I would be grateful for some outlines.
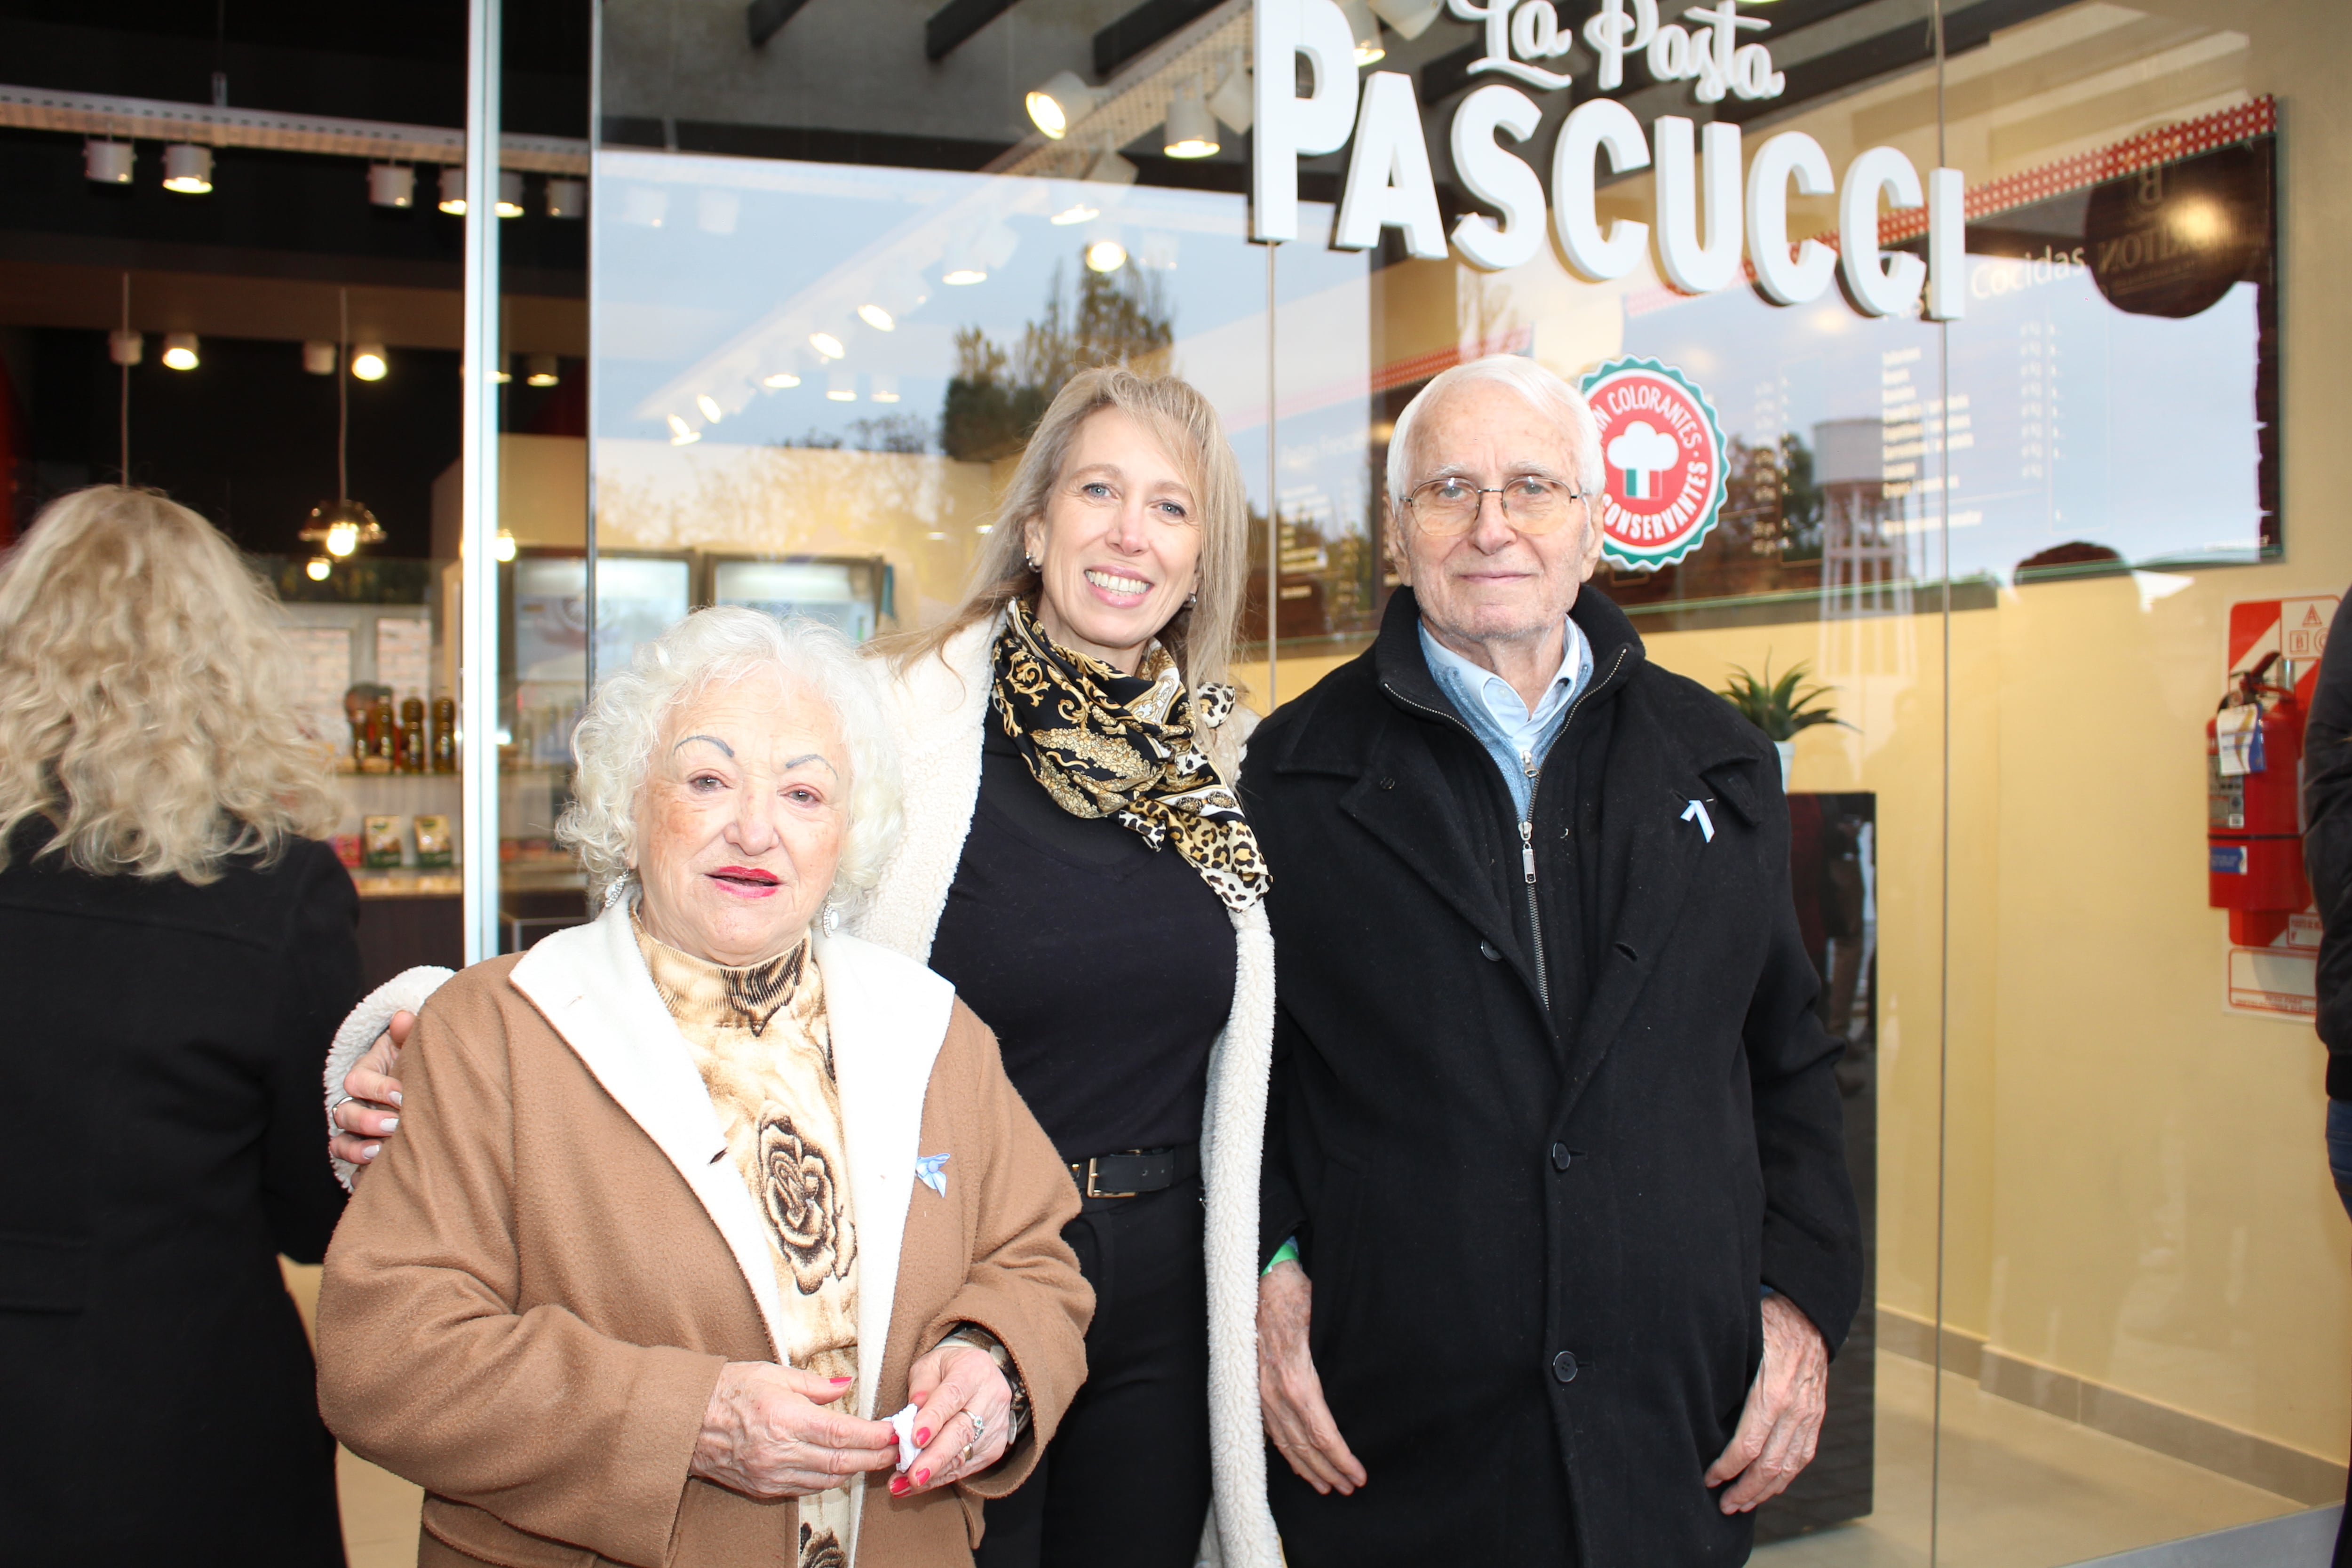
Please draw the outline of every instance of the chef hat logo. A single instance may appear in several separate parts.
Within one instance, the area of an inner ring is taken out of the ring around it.
[[[1654,489],[1650,475],[1675,467],[1680,460],[1680,449],[1672,437],[1638,418],[1610,441],[1605,451],[1608,463],[1624,472],[1626,498],[1633,500],[1649,499]]]

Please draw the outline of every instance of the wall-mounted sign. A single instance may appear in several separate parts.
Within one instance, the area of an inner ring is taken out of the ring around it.
[[[1332,246],[1369,249],[1394,226],[1413,257],[1443,260],[1450,247],[1475,266],[1496,270],[1532,261],[1551,232],[1571,268],[1596,282],[1627,276],[1649,251],[1653,225],[1617,219],[1603,230],[1596,215],[1597,157],[1605,151],[1617,174],[1654,166],[1654,225],[1660,269],[1684,293],[1711,293],[1742,278],[1742,244],[1763,293],[1782,305],[1815,300],[1841,273],[1854,305],[1866,314],[1958,319],[1965,309],[1963,177],[1951,168],[1921,174],[1900,150],[1884,145],[1859,153],[1837,184],[1823,148],[1803,132],[1782,132],[1759,146],[1743,182],[1741,128],[1665,115],[1648,132],[1618,100],[1592,97],[1568,114],[1552,148],[1549,185],[1505,140],[1524,144],[1542,121],[1539,106],[1519,88],[1491,81],[1466,94],[1450,123],[1450,153],[1463,188],[1500,217],[1468,213],[1444,232],[1412,79],[1379,71],[1359,80],[1352,30],[1334,0],[1256,0],[1254,9],[1253,239],[1273,243],[1297,238],[1297,160],[1352,148]],[[1608,0],[1585,26],[1601,92],[1622,86],[1624,57],[1638,50],[1659,80],[1691,79],[1698,100],[1778,96],[1785,85],[1764,44],[1738,42],[1739,32],[1768,25],[1737,14],[1738,0],[1685,11],[1698,30],[1659,21],[1656,0]],[[1555,92],[1572,79],[1547,65],[1573,47],[1549,0],[1448,0],[1454,16],[1484,24],[1486,53],[1469,68]],[[1838,249],[1809,240],[1792,249],[1786,219],[1790,185],[1804,195],[1840,195]],[[1880,197],[1897,209],[1927,207],[1927,259],[1881,247]],[[1297,58],[1310,63],[1313,91],[1297,96]]]
[[[1605,555],[1616,566],[1646,572],[1677,563],[1700,545],[1717,521],[1726,493],[1725,442],[1715,410],[1702,391],[1679,370],[1645,357],[1606,362],[1582,379],[1580,388],[1599,425],[1606,482],[1593,503],[1599,511]]]

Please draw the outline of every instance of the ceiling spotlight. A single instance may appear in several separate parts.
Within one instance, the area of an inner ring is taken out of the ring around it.
[[[583,180],[551,175],[545,183],[545,210],[548,216],[561,219],[576,220],[583,217],[585,210],[586,184]]]
[[[135,150],[132,142],[90,138],[85,142],[85,174],[88,180],[96,183],[128,184],[132,182]]]
[[[723,417],[723,409],[708,393],[697,395],[696,404],[707,421],[712,424],[719,423]]]
[[[829,375],[825,395],[828,400],[845,403],[856,401],[856,378],[853,374],[836,370]]]
[[[1106,238],[1095,241],[1087,246],[1084,254],[1086,265],[1094,271],[1106,274],[1117,271],[1126,264],[1129,253],[1118,239]]]
[[[517,542],[511,531],[501,527],[496,533],[493,551],[495,558],[501,563],[510,563],[515,560],[518,552]]]
[[[796,374],[787,371],[775,374],[764,378],[761,384],[772,390],[788,389],[801,384],[801,378]]]
[[[501,364],[491,372],[489,379],[494,384],[506,384],[510,383],[512,379],[511,373]]]
[[[670,444],[674,446],[682,446],[695,443],[701,438],[700,432],[693,428],[679,416],[673,414],[667,416],[667,422],[672,433]]]
[[[1047,138],[1057,141],[1066,136],[1070,127],[1091,112],[1100,95],[1097,89],[1088,87],[1075,71],[1066,69],[1025,95],[1025,107],[1032,121]]]
[[[1409,41],[1418,38],[1444,9],[1444,0],[1370,0],[1372,11],[1402,37]]]
[[[213,189],[212,175],[213,155],[210,148],[190,143],[168,145],[164,150],[164,177],[162,183],[165,189],[182,194],[207,194]]]
[[[501,218],[516,218],[524,216],[524,177],[520,172],[503,171],[499,174],[496,209],[497,216]]]
[[[1081,201],[1051,216],[1049,222],[1055,226],[1067,226],[1087,222],[1099,216],[1100,210]]]
[[[325,582],[331,573],[332,563],[328,557],[321,555],[310,558],[305,566],[306,575],[313,582]]]
[[[372,204],[383,207],[405,210],[414,206],[415,180],[414,167],[404,165],[378,163],[371,165],[368,173],[369,193]]]
[[[165,367],[177,371],[188,371],[196,368],[200,363],[198,337],[194,332],[172,332],[165,336],[162,362]]]
[[[1366,0],[1337,0],[1338,7],[1347,21],[1354,46],[1355,62],[1360,68],[1379,62],[1386,56],[1379,22]]]
[[[335,372],[338,354],[337,345],[333,342],[320,340],[305,341],[302,346],[302,362],[305,372],[314,375],[331,375]]]
[[[439,190],[438,211],[453,216],[464,216],[467,210],[466,189],[466,172],[463,165],[450,165],[443,168],[439,176]]]
[[[1254,91],[1251,73],[1245,64],[1236,62],[1216,90],[1207,100],[1207,105],[1218,120],[1239,134],[1248,132],[1254,121]]]
[[[1090,182],[1118,185],[1128,185],[1135,183],[1139,175],[1138,166],[1114,150],[1106,149],[1087,168],[1085,177]]]
[[[900,401],[897,379],[894,375],[877,374],[871,378],[870,400],[878,404],[895,404]]]
[[[552,354],[531,354],[526,360],[526,384],[534,387],[551,387],[560,384],[560,368],[558,357]]]
[[[136,331],[119,330],[109,332],[109,357],[113,363],[126,367],[140,364],[143,359],[143,335]]]
[[[299,538],[321,543],[328,555],[339,559],[348,558],[361,546],[383,542],[385,532],[371,511],[361,502],[346,499],[330,503],[322,503],[311,510],[309,525],[299,531]]]
[[[987,271],[975,264],[968,264],[951,267],[942,273],[941,281],[949,286],[968,286],[984,282],[988,275]]]
[[[351,374],[363,381],[373,382],[383,380],[389,370],[385,346],[381,343],[362,342],[353,348],[350,360]]]
[[[895,330],[896,322],[892,314],[878,304],[866,303],[857,308],[856,314],[870,326],[886,332]]]
[[[1221,150],[1215,121],[1197,84],[1187,84],[1174,95],[1166,119],[1163,152],[1168,157],[1179,159],[1198,159],[1213,155]]]
[[[845,357],[845,350],[840,340],[829,333],[819,331],[811,333],[808,341],[819,354],[828,359],[838,359]]]

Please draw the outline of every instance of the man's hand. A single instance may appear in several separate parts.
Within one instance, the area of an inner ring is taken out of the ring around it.
[[[413,1012],[395,1012],[385,1031],[346,1075],[341,1091],[351,1098],[337,1103],[331,1118],[338,1131],[331,1139],[331,1152],[355,1166],[354,1184],[380,1152],[383,1139],[395,1133],[402,1096],[401,1084],[391,1075],[416,1019]]]
[[[824,1407],[853,1390],[853,1378],[830,1379],[803,1369],[763,1363],[728,1363],[710,1397],[690,1464],[690,1474],[755,1499],[799,1497],[827,1490],[863,1472],[892,1468],[898,1457],[895,1434],[887,1423],[865,1421]]]
[[[1724,1514],[1748,1511],[1783,1490],[1813,1458],[1825,1410],[1828,1353],[1822,1336],[1803,1313],[1777,1292],[1760,1303],[1765,1349],[1733,1440],[1706,1473],[1704,1481],[1711,1489],[1737,1479],[1718,1499]]]
[[[1264,1418],[1268,1436],[1297,1474],[1322,1495],[1335,1489],[1347,1496],[1367,1482],[1367,1473],[1345,1443],[1327,1405],[1308,1347],[1312,1284],[1298,1263],[1286,1259],[1261,1279],[1257,1316],[1259,1369]]]

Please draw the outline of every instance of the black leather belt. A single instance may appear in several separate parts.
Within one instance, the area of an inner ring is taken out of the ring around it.
[[[1165,1189],[1198,1175],[1201,1167],[1197,1142],[1171,1148],[1122,1152],[1070,1163],[1068,1168],[1084,1196],[1090,1198],[1129,1197]]]

